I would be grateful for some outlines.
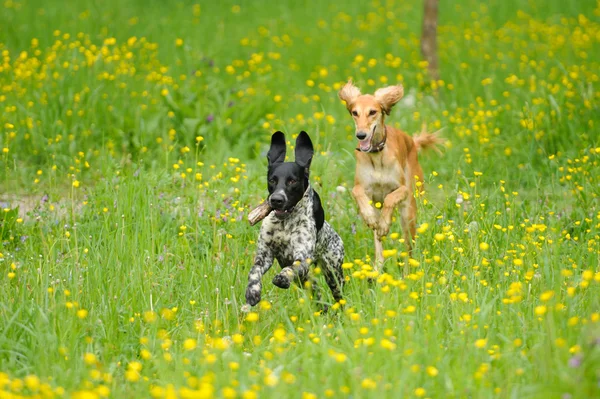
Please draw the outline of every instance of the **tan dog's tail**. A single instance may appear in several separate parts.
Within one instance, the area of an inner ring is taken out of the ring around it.
[[[439,147],[443,145],[447,140],[439,135],[441,129],[433,133],[426,132],[426,126],[427,125],[423,124],[422,131],[418,134],[412,137],[418,152],[422,150],[432,149],[439,154],[441,154],[441,151]]]

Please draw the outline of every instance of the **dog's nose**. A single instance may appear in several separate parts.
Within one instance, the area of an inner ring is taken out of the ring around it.
[[[271,194],[270,200],[271,206],[274,208],[280,208],[284,206],[285,200],[284,196],[279,194],[273,194],[272,196]]]
[[[356,136],[359,140],[362,140],[366,138],[367,137],[367,133],[363,132],[358,132],[357,131]]]

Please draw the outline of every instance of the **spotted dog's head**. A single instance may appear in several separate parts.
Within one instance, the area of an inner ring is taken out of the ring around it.
[[[286,146],[285,135],[279,131],[272,135],[270,148],[267,155],[268,161],[268,176],[267,174],[269,196],[268,201],[277,218],[284,219],[291,213],[296,205],[302,198],[309,184],[309,170],[314,151],[311,140],[307,133],[303,131],[299,134],[296,140],[295,153],[295,162],[285,162]]]

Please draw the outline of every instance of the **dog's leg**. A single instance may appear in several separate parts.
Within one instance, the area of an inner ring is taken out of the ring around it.
[[[274,258],[272,253],[266,244],[259,241],[258,247],[253,266],[249,274],[246,295],[246,302],[252,306],[254,306],[261,300],[262,276],[269,270],[273,263]]]
[[[301,282],[305,279],[308,274],[309,268],[312,261],[312,256],[303,256],[295,258],[297,259],[292,266],[288,266],[283,268],[273,279],[273,284],[280,288],[284,289],[288,289],[293,281],[297,279]]]
[[[378,217],[377,213],[375,209],[369,202],[372,200],[367,196],[363,186],[359,184],[355,184],[352,191],[352,195],[357,203],[359,210],[360,215],[370,229],[376,229],[378,225]]]
[[[335,301],[338,302],[342,299],[342,289],[345,282],[342,265],[344,260],[345,251],[343,242],[340,236],[331,228],[332,233],[327,241],[328,241],[328,248],[327,253],[323,256],[320,257],[325,265],[324,272],[326,281],[331,291]]]
[[[377,231],[378,230],[374,230],[375,253],[375,262],[374,267],[377,272],[381,271],[384,262],[383,251],[383,245],[381,239],[381,237]]]
[[[408,197],[409,191],[406,186],[401,186],[395,190],[390,193],[385,197],[380,220],[377,228],[377,232],[380,237],[386,236],[389,232],[390,227],[394,210],[399,203],[403,201]]]
[[[334,300],[338,303],[342,298],[342,288],[344,283],[344,279],[340,261],[339,265],[330,265],[325,264],[323,270],[326,282],[332,293]]]
[[[316,279],[309,272],[305,278],[300,281],[302,287],[310,292],[311,292],[312,296],[313,299],[320,303],[322,299],[320,288]]]

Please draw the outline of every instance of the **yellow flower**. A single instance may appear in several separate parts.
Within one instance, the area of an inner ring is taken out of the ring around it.
[[[104,397],[106,398],[110,396],[110,390],[107,386],[103,385],[98,385],[96,389],[96,391],[100,397]]]
[[[194,350],[195,349],[197,345],[197,341],[194,339],[193,339],[190,338],[185,340],[183,346],[185,350],[190,351]]]
[[[217,358],[217,356],[213,354],[209,354],[205,357],[205,361],[209,364],[212,364],[216,362]]]
[[[551,299],[554,295],[554,291],[550,290],[551,291],[546,291],[541,294],[540,296],[540,300],[544,302],[545,302]]]
[[[279,379],[275,374],[271,373],[269,373],[266,377],[265,375],[264,381],[265,385],[272,387],[276,386],[278,383]]]
[[[24,382],[28,389],[34,392],[38,391],[40,387],[40,381],[38,377],[34,375],[29,375],[24,378]]]
[[[377,382],[370,378],[365,378],[361,383],[362,388],[367,389],[375,389],[377,386]]]
[[[428,366],[426,369],[427,374],[432,377],[434,377],[438,375],[439,373],[438,369],[436,367],[432,366]]]
[[[388,258],[393,256],[397,254],[397,249],[393,249],[389,250],[384,250],[383,253],[384,258]]]
[[[167,308],[163,308],[160,313],[162,318],[165,320],[169,321],[173,320],[175,316],[175,312],[172,310]]]
[[[74,180],[76,181],[73,181],[72,185],[75,189],[76,188],[80,187],[80,182],[78,180]]]
[[[242,394],[242,398],[245,399],[257,399],[258,397],[257,393],[256,392],[251,390],[247,390]]]
[[[140,379],[140,375],[138,371],[134,370],[127,370],[125,373],[125,377],[128,381],[133,382],[135,382],[139,380]]]
[[[88,313],[88,311],[84,309],[81,309],[77,311],[77,317],[81,319],[83,319],[87,317]]]
[[[237,397],[237,393],[236,392],[233,388],[229,387],[226,387],[222,389],[222,394],[223,398],[228,399],[234,399]]]
[[[165,390],[163,387],[157,386],[153,386],[150,390],[150,395],[154,398],[161,398],[165,396]]]
[[[175,41],[175,45],[178,47],[181,47],[184,43],[183,39],[179,38],[178,37]]]
[[[481,338],[483,339],[477,339],[475,342],[475,347],[480,349],[486,347],[487,343],[487,339],[485,339]]]
[[[538,306],[536,306],[534,310],[535,315],[541,316],[545,314],[547,311],[547,307],[542,305]]]
[[[424,397],[426,394],[426,390],[424,388],[420,387],[418,388],[416,388],[414,392],[415,396],[420,397]]]
[[[251,322],[255,322],[259,320],[259,317],[258,313],[254,312],[249,312],[246,317],[246,321]]]
[[[513,262],[514,265],[517,266],[522,266],[524,262],[523,261],[522,259],[514,259]]]
[[[490,247],[488,243],[484,242],[482,242],[479,244],[479,248],[483,251],[487,251],[489,248]]]
[[[128,364],[128,368],[129,370],[133,370],[139,372],[141,371],[143,366],[142,365],[140,362],[136,361],[133,361]]]
[[[144,312],[144,318],[145,322],[150,323],[152,323],[156,321],[157,319],[157,314],[153,311],[148,311]]]
[[[381,340],[380,344],[383,349],[386,349],[392,351],[395,349],[396,349],[396,344],[385,338]]]
[[[244,338],[242,334],[237,333],[232,335],[232,341],[236,344],[240,345],[244,342]]]
[[[89,353],[85,353],[83,359],[84,357],[84,362],[88,365],[92,365],[96,364],[97,360],[97,358],[93,353],[87,352]]]

